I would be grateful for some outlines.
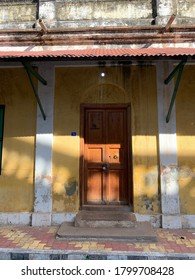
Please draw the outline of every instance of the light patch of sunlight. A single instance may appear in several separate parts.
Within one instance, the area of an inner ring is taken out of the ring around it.
[[[3,157],[3,175],[10,176],[14,176],[18,179],[25,179],[28,177],[32,176],[33,172],[33,167],[32,158],[24,154],[25,155],[22,155],[14,151],[7,151],[5,148],[3,151],[4,156]],[[31,183],[31,179],[29,177],[30,181]]]
[[[34,144],[34,140],[36,138],[32,136],[33,137],[28,136],[30,137],[12,137],[12,140],[16,139],[18,141],[32,145]]]
[[[18,166],[16,173],[17,180],[18,179],[23,179],[27,177],[29,177],[33,175],[33,166],[32,159],[26,155],[22,155],[22,157],[20,154],[19,159],[20,157],[19,161]]]
[[[155,194],[156,194],[158,186],[158,170],[157,166],[153,165],[155,166],[146,167],[145,165],[135,165],[133,169],[133,174],[134,186],[134,194],[135,196],[148,194],[146,195],[151,196],[152,196]]]
[[[61,182],[55,182],[53,186],[53,192],[59,195],[63,195],[65,192],[64,184]]]
[[[62,166],[58,167],[54,166],[53,170],[54,178],[53,188],[53,192],[57,194],[64,194],[64,185],[65,183],[71,176],[69,169],[66,168]]]
[[[136,156],[144,156],[149,158],[151,156],[155,156],[156,158],[157,150],[157,141],[156,136],[137,135],[136,135],[132,137],[133,149],[133,154]]]
[[[53,152],[59,153],[60,155],[64,155],[72,157],[77,157],[79,156],[79,152],[80,138],[79,136],[54,136]]]
[[[195,136],[177,136],[177,140],[178,146],[179,156],[183,156],[187,157],[185,156],[194,157],[195,155]]]
[[[20,158],[18,153],[13,151],[7,151],[4,147],[3,152],[3,163],[2,167],[3,169],[3,173],[6,175],[12,175],[16,172],[15,171],[18,167],[18,163]]]
[[[53,173],[55,174],[54,176],[60,179],[61,180],[62,180],[66,179],[70,177],[70,173],[69,169],[63,166],[58,166],[54,165],[53,168]]]

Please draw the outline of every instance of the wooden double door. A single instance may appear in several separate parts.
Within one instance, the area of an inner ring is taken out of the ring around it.
[[[128,119],[130,116],[129,112],[130,108],[127,106],[101,105],[103,106],[97,106],[84,107],[82,111],[83,129],[83,151],[81,168],[83,189],[82,190],[82,205],[127,205],[130,203],[130,199],[131,189],[130,191],[131,174],[129,162],[130,158],[129,144],[130,134],[129,122]]]

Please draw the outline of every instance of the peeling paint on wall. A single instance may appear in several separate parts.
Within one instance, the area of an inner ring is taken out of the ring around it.
[[[154,212],[156,211],[157,206],[160,207],[160,196],[158,195],[151,196],[151,197],[147,195],[139,195],[137,199],[137,202],[136,203],[138,208],[142,208],[140,212],[144,213],[143,212],[147,211],[147,213]]]
[[[66,181],[64,184],[64,192],[62,193],[55,193],[53,190],[53,211],[56,212],[66,212],[64,213],[74,212],[78,211],[79,205],[79,204],[78,185],[76,181],[71,178],[68,180],[70,185],[68,185]]]
[[[167,166],[161,166],[161,177],[162,175],[164,182],[165,180],[165,184],[170,184],[172,182],[177,182],[178,178],[178,167],[175,165],[169,165]]]
[[[78,185],[78,183],[74,177],[70,178],[66,183],[65,181],[64,188],[65,186],[66,195],[71,196],[73,196],[75,193],[77,189]]]
[[[145,175],[144,176],[144,185],[149,188],[158,183],[158,173],[156,169],[156,172],[149,172]]]

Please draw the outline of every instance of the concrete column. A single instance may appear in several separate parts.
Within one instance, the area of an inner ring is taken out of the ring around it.
[[[173,92],[174,85],[172,81],[167,85],[164,84],[164,79],[170,74],[173,69],[173,64],[170,62],[157,62],[157,81],[158,103],[158,116],[159,138],[159,149],[160,171],[161,198],[162,218],[162,228],[181,228],[181,221],[180,212],[179,197],[178,174],[177,146],[176,131],[176,117],[175,106],[173,109],[169,123],[166,123],[166,117],[170,103]]]
[[[38,85],[38,93],[43,107],[46,115],[46,120],[44,120],[40,111],[37,107],[37,124],[36,141],[35,164],[35,193],[34,208],[34,212],[32,216],[32,226],[42,226],[51,225],[52,199],[52,156],[53,134],[53,115],[54,93],[54,67],[47,63],[40,63],[38,67],[40,75],[47,81],[47,86],[45,86],[40,83]]]
[[[54,22],[56,18],[56,5],[55,0],[39,0],[39,14],[38,16],[39,18],[44,20],[44,22],[49,26],[47,27],[52,27],[55,22]]]
[[[157,13],[156,24],[159,25],[166,25],[171,15],[174,14],[176,15],[177,13],[177,1],[175,0],[156,0],[157,4]],[[176,18],[174,21],[174,25],[176,22]]]

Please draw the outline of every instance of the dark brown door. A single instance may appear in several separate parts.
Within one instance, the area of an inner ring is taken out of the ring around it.
[[[127,132],[128,128],[127,123],[127,108],[107,107],[109,108],[86,108],[84,111],[84,184],[84,205],[94,204],[113,205],[113,204],[126,205],[129,203],[128,178],[128,141]]]

